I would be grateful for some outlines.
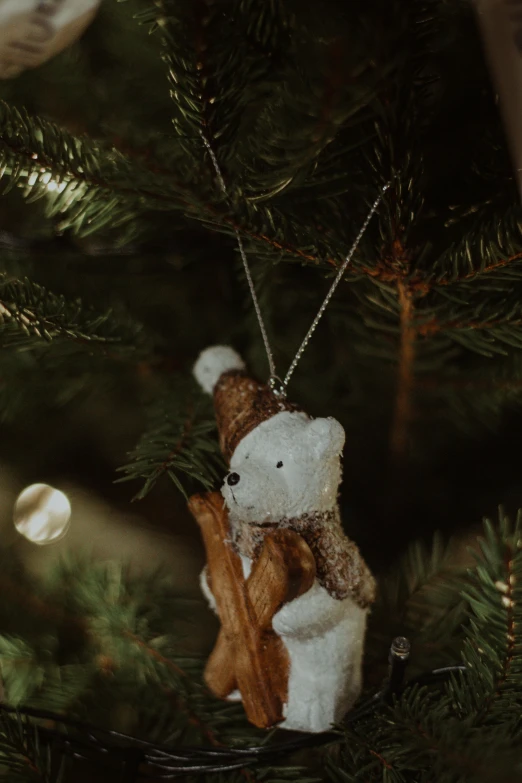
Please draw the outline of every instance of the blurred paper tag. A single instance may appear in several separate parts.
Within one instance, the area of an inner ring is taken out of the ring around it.
[[[0,0],[0,78],[5,79],[15,77],[25,70],[37,67],[64,49],[76,40],[92,20],[101,0]]]
[[[493,79],[499,99],[514,162],[519,190],[522,196],[522,0],[475,0],[478,16]]]

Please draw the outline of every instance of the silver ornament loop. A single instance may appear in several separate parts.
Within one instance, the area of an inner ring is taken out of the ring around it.
[[[285,383],[278,375],[272,374],[268,381],[268,386],[272,391],[274,395],[278,397],[285,398],[286,396],[286,387]]]

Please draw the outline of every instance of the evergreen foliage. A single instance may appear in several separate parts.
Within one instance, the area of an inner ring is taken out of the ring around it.
[[[408,630],[415,656],[410,674],[435,665],[435,660],[462,662],[466,669],[455,674],[444,684],[412,684],[388,706],[383,704],[338,732],[324,750],[301,752],[298,759],[289,758],[279,768],[267,767],[262,762],[247,765],[249,780],[414,781],[471,781],[518,780],[520,765],[520,696],[522,681],[519,592],[522,575],[522,512],[513,526],[501,510],[497,526],[486,520],[475,567],[458,570],[436,539],[431,549],[414,544],[407,555],[408,568],[402,563],[381,581],[380,597],[373,620],[384,614],[403,619],[393,626]],[[201,683],[202,660],[183,652],[191,601],[170,591],[168,576],[159,572],[133,579],[120,565],[77,560],[64,563],[36,587],[17,564],[5,565],[0,580],[3,595],[10,599],[2,607],[2,626],[8,630],[0,638],[0,667],[5,699],[9,704],[41,707],[82,719],[89,718],[101,726],[111,725],[100,699],[119,706],[134,735],[165,744],[251,745],[268,739],[246,723],[240,706],[216,701]],[[59,781],[62,767],[51,773],[46,744],[39,745],[38,733],[46,723],[2,715],[2,758],[6,768],[20,770],[29,765],[35,780]],[[369,658],[367,680],[377,682],[384,658]],[[444,608],[459,607],[458,622]],[[276,743],[284,738],[277,732],[267,741]],[[377,645],[371,634],[369,648],[375,652]],[[169,617],[169,632],[165,633],[165,617]]]
[[[150,409],[150,424],[136,448],[130,455],[133,461],[119,470],[127,475],[119,481],[144,478],[144,484],[134,499],[142,499],[151,491],[158,480],[167,475],[181,492],[187,496],[178,474],[183,473],[199,482],[207,489],[211,489],[226,469],[216,441],[210,438],[216,428],[209,400],[204,398],[195,382],[179,384],[175,390],[169,389],[163,400],[153,399]],[[174,390],[180,407],[173,407]]]
[[[469,3],[429,0],[158,0],[146,8],[137,0],[107,1],[81,43],[32,74],[2,85],[0,109],[0,350],[0,420],[25,448],[23,424],[29,410],[42,420],[94,393],[111,390],[111,405],[132,397],[144,429],[121,472],[141,500],[166,476],[183,493],[216,486],[223,471],[210,404],[187,378],[196,352],[211,342],[237,344],[263,378],[267,372],[237,253],[238,235],[249,256],[279,367],[287,367],[374,198],[386,182],[392,182],[295,376],[295,395],[307,410],[338,416],[347,430],[345,520],[366,535],[365,554],[386,560],[386,540],[397,548],[431,517],[450,515],[450,501],[439,491],[437,467],[444,461],[449,483],[460,482],[451,460],[456,428],[474,437],[498,427],[507,409],[521,405],[522,265],[521,214],[503,134]],[[380,599],[371,617],[366,654],[367,693],[380,688],[391,638],[404,633],[412,642],[411,676],[458,662],[466,667],[446,681],[428,684],[422,678],[356,722],[343,724],[327,749],[302,751],[275,767],[262,763],[217,774],[215,780],[442,783],[515,781],[522,778],[520,753],[522,518],[512,526],[501,511],[499,525],[487,524],[475,568],[456,569],[456,544],[418,542],[380,582]],[[133,576],[121,565],[71,559],[36,583],[6,549],[0,571],[0,671],[3,702],[45,709],[170,745],[240,746],[273,741],[247,725],[240,706],[214,701],[200,680],[204,660],[189,650],[193,599],[173,592],[165,575]],[[0,712],[0,777],[9,781],[78,781],[79,767],[49,747],[46,722]],[[424,494],[410,529],[403,528],[404,510],[418,486]],[[473,475],[472,489],[463,485],[475,503],[481,482]]]

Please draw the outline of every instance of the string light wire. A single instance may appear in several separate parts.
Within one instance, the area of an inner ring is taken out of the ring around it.
[[[438,684],[459,673],[465,673],[467,667],[461,663],[432,670],[403,683],[410,652],[409,640],[398,636],[391,644],[389,656],[389,673],[380,690],[361,702],[357,707],[346,715],[338,729],[316,734],[303,733],[287,740],[246,747],[222,747],[188,746],[174,747],[163,744],[157,744],[113,730],[100,728],[72,718],[42,709],[25,707],[12,707],[0,701],[0,712],[16,719],[20,728],[25,725],[32,732],[37,731],[40,743],[51,746],[53,754],[113,767],[117,766],[121,773],[118,783],[137,783],[141,781],[173,780],[190,774],[197,775],[238,770],[261,763],[270,765],[300,749],[327,745],[342,741],[342,727],[354,724],[389,704],[406,689],[415,685],[426,686]]]

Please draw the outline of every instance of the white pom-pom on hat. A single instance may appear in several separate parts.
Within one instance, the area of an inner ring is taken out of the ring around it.
[[[212,394],[215,386],[223,373],[232,370],[241,370],[245,369],[245,364],[237,352],[229,346],[218,345],[210,347],[202,351],[195,364],[193,370],[194,375],[197,381],[205,392]]]

